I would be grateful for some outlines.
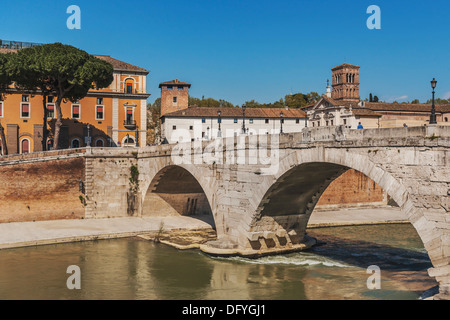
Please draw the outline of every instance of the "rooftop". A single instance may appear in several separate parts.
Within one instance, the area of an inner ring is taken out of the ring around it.
[[[180,81],[177,79],[169,81],[160,83],[159,88],[163,87],[161,86],[175,85],[188,86],[190,89],[191,85],[192,84],[185,82]]]
[[[243,115],[243,110],[240,108],[212,108],[192,107],[188,107],[190,108],[180,110],[164,115],[164,117],[194,117],[217,118],[219,109],[221,112],[221,118],[241,118]],[[247,108],[245,112],[246,117],[251,118],[275,118],[279,119],[282,111],[284,118],[304,118],[306,115],[304,111],[299,109],[266,108]]]
[[[342,64],[331,69],[332,71],[344,68],[355,68],[360,69],[360,66],[355,65],[346,63]]]
[[[92,55],[107,62],[111,64],[115,71],[129,71],[149,73],[149,71],[145,69],[131,64],[111,57],[107,55]],[[42,44],[11,41],[0,40],[0,53],[14,53],[19,50],[36,46],[42,45]]]
[[[149,73],[149,71],[145,69],[131,64],[111,57],[106,55],[94,55],[94,56],[107,62],[111,64],[114,68],[114,70],[123,71],[136,71]]]
[[[1,40],[0,38],[0,49],[14,49],[16,50],[36,46],[43,45],[39,43],[21,42],[17,41]]]

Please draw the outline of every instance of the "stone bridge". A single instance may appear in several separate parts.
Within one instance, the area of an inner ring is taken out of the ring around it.
[[[342,127],[307,129],[300,133],[279,135],[237,137],[205,142],[196,142],[150,147],[139,150],[92,149],[86,155],[86,218],[110,217],[127,215],[136,216],[169,215],[209,215],[213,217],[218,239],[203,246],[202,250],[214,254],[237,254],[253,256],[303,249],[315,242],[305,234],[309,218],[322,194],[331,182],[349,169],[360,171],[380,185],[400,207],[420,236],[434,266],[428,273],[441,284],[441,293],[450,294],[450,127],[423,127],[357,130],[350,130]]]
[[[304,249],[314,244],[314,240],[307,236],[306,229],[312,212],[322,194],[332,181],[351,168],[360,171],[381,186],[400,207],[420,236],[433,264],[428,273],[439,282],[442,296],[450,297],[450,127],[429,126],[405,128],[354,130],[337,127],[304,129],[301,133],[277,135],[241,136],[206,142],[199,141],[134,149],[86,149],[64,156],[52,156],[57,159],[67,157],[85,161],[82,169],[78,162],[75,173],[83,180],[82,192],[70,197],[80,205],[81,198],[83,213],[78,208],[73,218],[83,217],[89,219],[131,216],[137,217],[175,215],[186,215],[211,218],[217,233],[217,240],[203,245],[202,250],[211,254],[258,256]],[[78,177],[69,182],[73,191],[78,192]],[[7,160],[11,163],[33,162],[25,158]],[[55,184],[53,193],[63,187]],[[0,161],[0,170],[6,165]]]

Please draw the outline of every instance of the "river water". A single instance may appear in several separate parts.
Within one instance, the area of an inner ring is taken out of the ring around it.
[[[0,251],[0,300],[16,299],[25,300],[69,299],[98,300],[108,299],[143,300],[281,300],[376,299],[418,299],[425,290],[438,284],[427,275],[427,270],[432,265],[414,228],[408,224],[393,224],[389,225],[359,226],[312,229],[307,233],[327,243],[305,252],[261,258],[254,260],[242,258],[213,258],[198,251],[180,251],[168,246],[134,238],[11,249]],[[66,283],[68,278],[67,267],[77,265],[81,271],[81,290],[68,290]],[[372,274],[367,273],[367,267],[377,265],[381,271],[381,290],[369,290],[366,281]]]

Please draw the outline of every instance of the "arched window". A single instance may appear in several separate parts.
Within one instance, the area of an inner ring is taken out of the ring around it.
[[[102,139],[97,139],[95,145],[97,147],[104,147],[104,140]]]
[[[126,135],[122,141],[122,147],[135,147],[135,138],[133,136],[129,135],[127,135],[127,137]]]
[[[132,79],[127,79],[125,82],[125,93],[129,94],[133,94],[134,92],[134,80]]]
[[[30,143],[29,139],[26,138],[21,141],[21,154],[26,154],[30,153]]]
[[[445,122],[448,122],[448,117],[445,117]]]
[[[71,147],[74,149],[80,148],[81,147],[80,140],[76,138],[72,140]]]

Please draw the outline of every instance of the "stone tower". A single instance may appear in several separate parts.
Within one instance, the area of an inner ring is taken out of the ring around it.
[[[332,69],[332,97],[334,100],[338,100],[358,102],[360,101],[359,90],[359,71],[360,67],[355,65],[345,63]]]
[[[182,82],[177,79],[171,81],[160,83],[159,87],[161,90],[161,116],[180,110],[189,108],[189,89],[191,86],[191,84],[184,82]]]

